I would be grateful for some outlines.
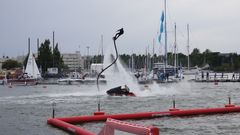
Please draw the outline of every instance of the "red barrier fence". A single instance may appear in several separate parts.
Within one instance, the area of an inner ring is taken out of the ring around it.
[[[134,127],[129,125],[132,125],[125,122],[121,122],[123,123],[127,123],[125,124],[130,126],[127,128],[119,125],[120,121],[118,124],[114,123],[117,120],[111,120],[114,119],[120,120],[133,119],[143,119],[161,117],[167,117],[176,116],[180,117],[181,116],[202,115],[206,115],[224,113],[229,113],[240,112],[240,107],[232,104],[227,104],[229,105],[225,105],[225,107],[221,108],[210,108],[200,109],[180,110],[175,108],[171,109],[168,109],[171,111],[159,112],[144,112],[140,113],[122,114],[109,114],[101,113],[100,115],[97,113],[93,113],[96,115],[90,116],[83,116],[69,117],[50,119],[48,120],[48,124],[50,124],[57,127],[72,133],[77,134],[91,135],[95,135],[95,134],[76,126],[69,124],[70,123],[79,123],[90,122],[105,121],[109,118],[113,118],[111,119],[106,123],[112,123],[113,127],[120,130],[126,131],[126,129],[134,132]],[[160,132],[156,129],[158,128],[153,128],[154,132],[155,133]],[[158,135],[159,134],[154,134],[154,135]]]

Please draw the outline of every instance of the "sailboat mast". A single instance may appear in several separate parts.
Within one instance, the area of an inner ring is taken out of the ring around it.
[[[39,56],[39,38],[37,38],[37,56]]]
[[[164,24],[165,28],[164,27],[165,31],[165,64],[164,62],[165,66],[164,64],[165,69],[164,67],[164,73],[168,62],[167,57],[167,20],[166,22],[167,18],[167,12],[166,8],[167,4],[166,5],[166,0],[164,0],[164,9],[165,13],[164,11],[165,16],[164,14],[165,18],[164,22],[165,21],[164,23],[165,25]]]
[[[103,35],[101,35],[101,57],[102,69],[103,69],[104,56],[103,55]]]
[[[55,64],[54,59],[54,49],[55,43],[54,42],[55,38],[55,34],[53,30],[53,40],[52,38],[53,42],[53,46],[52,44],[53,50],[52,48],[53,52],[53,57],[52,58],[53,62],[52,60],[53,64],[52,62],[54,68],[54,62]]]
[[[103,35],[101,35],[101,61],[103,64]]]
[[[132,51],[131,60],[131,71],[134,72],[135,67],[134,63],[135,65],[134,61],[134,58],[133,53]]]
[[[152,64],[152,68],[153,70],[153,66],[155,62],[155,56],[154,58],[155,54],[155,39],[153,37],[153,48],[152,61],[151,66]]]
[[[146,47],[146,51],[145,64],[145,76],[148,69],[148,47]]]
[[[30,38],[28,38],[28,55],[30,52]]]
[[[189,53],[189,47],[190,49],[189,42],[189,24],[187,24],[187,46],[188,60],[188,70],[190,70],[190,66]]]
[[[177,62],[176,64],[177,59],[176,55],[177,55],[176,49],[177,45],[176,38],[176,24],[175,22],[174,29],[175,40],[174,43],[174,70],[176,73],[176,68]]]

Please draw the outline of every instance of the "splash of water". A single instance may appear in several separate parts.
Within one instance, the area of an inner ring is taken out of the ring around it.
[[[107,84],[104,91],[105,91],[112,88],[124,85],[127,85],[130,89],[133,92],[138,96],[147,96],[166,95],[172,95],[180,93],[177,89],[178,86],[174,85],[166,86],[160,85],[154,82],[153,84],[149,85],[147,85],[147,87],[139,85],[136,78],[128,71],[126,69],[122,63],[121,62],[120,57],[115,64],[103,73],[106,76]],[[113,46],[112,45],[107,47],[104,57],[104,67],[107,67],[116,57],[115,51]]]
[[[122,65],[119,58],[116,63],[111,67],[107,70],[106,70],[104,74],[105,74],[107,81],[107,85],[109,89],[115,87],[119,86],[126,85],[129,87],[132,92],[136,92],[139,91],[140,88],[138,84],[137,85],[137,80],[132,76],[130,74],[124,67],[123,64]],[[113,47],[109,46],[105,54],[104,61],[104,67],[108,66],[113,60],[115,57],[116,59],[116,55]]]

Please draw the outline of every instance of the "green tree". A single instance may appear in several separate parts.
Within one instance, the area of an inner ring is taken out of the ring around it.
[[[198,48],[194,48],[191,54],[190,55],[190,66],[197,66],[201,67],[205,65],[205,64],[209,64],[210,65],[210,69],[214,71],[231,71],[229,72],[236,71],[240,71],[240,55],[239,55],[235,53],[227,53],[213,52],[207,48],[202,54]],[[134,61],[134,67],[135,69],[139,69],[144,68],[144,67],[146,63],[146,55],[138,54],[140,55],[132,54]],[[186,67],[187,65],[187,56],[181,53],[178,53],[177,58],[178,62],[177,60],[178,65]],[[154,54],[151,59],[148,60],[153,63],[159,62],[163,62],[163,60],[164,56]],[[131,64],[131,55],[125,54],[121,54],[120,57],[125,64]],[[168,53],[168,64],[173,64],[174,62],[174,58],[172,54],[173,53]],[[94,56],[94,60],[98,57],[99,56]]]
[[[49,68],[53,66],[52,55],[51,47],[50,46],[50,42],[49,40],[45,40],[43,44],[42,42],[41,45],[39,49],[38,60],[38,64],[42,66],[40,66],[42,70],[43,75],[47,70],[47,68]]]
[[[210,53],[212,52],[208,49],[206,49],[203,53],[203,65],[208,64],[209,61],[208,56],[209,58],[209,53]]]
[[[187,56],[182,53],[178,53],[178,62],[180,66],[188,67],[187,66]]]
[[[120,58],[124,65],[128,65],[129,64],[129,60],[131,57],[131,56],[127,54],[124,54],[120,55]]]
[[[22,67],[22,64],[18,62],[15,60],[8,59],[10,60],[5,60],[7,61],[3,62],[2,67],[3,68],[8,70],[11,69]]]
[[[194,48],[191,54],[190,55],[190,66],[201,66],[203,63],[203,55],[201,54],[199,49],[198,48]]]
[[[221,65],[221,58],[219,56],[220,53],[218,52],[212,52],[208,54],[206,58],[207,58],[208,64],[210,65],[210,69],[214,70],[214,68]]]
[[[195,55],[200,54],[200,50],[198,48],[194,48],[191,54],[191,55]]]
[[[93,57],[91,61],[93,62],[91,63],[102,63],[102,59],[103,59],[102,55],[97,55],[93,56]]]
[[[53,50],[53,54],[52,55],[54,59],[53,64],[52,66],[55,67],[57,67],[59,72],[61,72],[61,70],[64,66],[64,63],[60,52],[58,48],[58,43],[57,43]]]

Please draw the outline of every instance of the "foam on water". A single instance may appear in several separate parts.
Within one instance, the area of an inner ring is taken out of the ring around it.
[[[171,86],[159,86],[159,83],[158,85],[155,81],[153,84],[149,85],[143,87],[141,91],[137,93],[139,97],[140,96],[142,97],[151,96],[166,95],[174,95],[179,93],[179,92],[175,87]]]

